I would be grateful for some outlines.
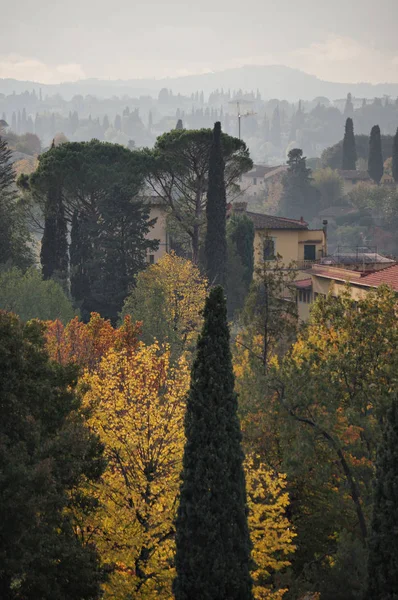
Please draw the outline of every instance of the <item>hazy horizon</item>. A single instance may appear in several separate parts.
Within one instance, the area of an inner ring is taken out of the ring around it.
[[[49,83],[57,83],[88,78],[109,79],[163,78],[217,71],[247,65],[282,65],[299,69],[327,81],[347,83],[398,83],[398,46],[395,29],[398,7],[396,0],[380,0],[376,6],[369,0],[335,0],[331,6],[314,0],[303,0],[299,5],[292,2],[276,5],[269,0],[254,0],[248,8],[236,0],[201,1],[200,5],[175,0],[165,3],[158,0],[134,3],[121,0],[115,7],[102,0],[81,2],[70,0],[67,13],[63,6],[46,0],[37,0],[33,9],[30,0],[22,0],[17,4],[10,4],[2,14],[0,32],[0,77]]]

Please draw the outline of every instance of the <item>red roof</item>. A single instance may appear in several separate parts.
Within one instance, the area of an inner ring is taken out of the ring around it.
[[[303,220],[291,219],[283,217],[280,217],[247,211],[245,214],[251,219],[254,225],[255,229],[266,229],[270,230],[283,229],[291,229],[308,230],[308,223]]]
[[[394,291],[398,292],[398,264],[393,265],[376,271],[368,272],[362,272],[339,268],[322,268],[322,265],[317,265],[312,267],[311,273],[317,276],[340,281],[349,281],[351,284],[356,285],[370,287],[377,287],[384,284],[392,287]]]
[[[398,292],[398,264],[394,265],[381,270],[366,274],[362,277],[360,283],[367,286],[376,287],[384,284],[388,285]]]
[[[312,279],[310,278],[302,280],[296,280],[294,283],[295,287],[296,287],[299,289],[303,289],[310,288],[312,284]]]

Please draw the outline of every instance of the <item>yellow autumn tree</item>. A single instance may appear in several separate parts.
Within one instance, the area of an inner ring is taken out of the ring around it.
[[[197,266],[190,261],[172,252],[164,255],[156,264],[150,266],[137,276],[136,285],[126,300],[123,309],[122,316],[131,315],[132,321],[142,321],[142,339],[147,343],[152,343],[155,339],[161,343],[167,342],[170,346],[173,358],[177,358],[184,353],[191,354],[194,350],[197,336],[202,324],[202,312],[207,292],[207,280],[201,274]]]
[[[257,456],[251,454],[246,457],[245,466],[247,491],[249,514],[248,519],[252,544],[253,544],[252,557],[255,566],[252,571],[254,586],[253,591],[255,600],[280,600],[288,589],[279,589],[270,581],[271,575],[280,572],[291,564],[289,560],[295,549],[293,540],[296,536],[286,515],[286,510],[289,504],[289,496],[286,490],[286,475],[275,472],[262,463]]]
[[[173,578],[174,522],[184,443],[184,427],[185,397],[189,382],[188,369],[182,358],[176,367],[170,365],[170,350],[155,344],[147,346],[141,342],[135,352],[110,350],[102,359],[96,371],[85,375],[83,383],[87,388],[84,398],[85,407],[90,410],[89,425],[100,437],[105,446],[108,468],[95,492],[100,505],[94,521],[85,525],[111,573],[105,588],[105,599],[121,600],[131,598],[142,600],[171,598],[171,582]]]
[[[88,412],[90,425],[104,444],[108,467],[100,483],[93,491],[100,508],[90,522],[82,515],[81,527],[87,540],[95,543],[111,575],[105,589],[105,600],[126,600],[132,597],[136,600],[172,599],[171,583],[174,577],[174,518],[177,505],[184,444],[184,430],[185,398],[189,384],[189,373],[183,358],[173,367],[170,362],[170,350],[155,344],[148,346],[140,342],[135,351],[111,348],[101,360],[94,371],[87,371],[82,381],[85,408]],[[269,470],[256,457],[249,457],[245,463],[249,510],[249,523],[253,546],[255,599],[280,600],[285,590],[274,589],[269,582],[269,574],[278,572],[290,564],[288,558],[294,547],[292,542],[294,535],[284,512],[288,503],[284,477]]]

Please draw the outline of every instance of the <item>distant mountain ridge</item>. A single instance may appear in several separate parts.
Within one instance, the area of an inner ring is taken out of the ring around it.
[[[258,89],[264,99],[278,98],[293,101],[300,99],[309,100],[323,96],[332,100],[344,97],[349,91],[354,97],[365,98],[381,97],[386,96],[398,97],[398,83],[338,83],[325,81],[302,71],[284,66],[272,65],[270,66],[247,66],[215,72],[160,79],[137,79],[123,80],[89,79],[52,85],[13,79],[0,79],[0,93],[9,94],[42,89],[42,93],[51,95],[58,94],[69,100],[74,95],[91,95],[103,98],[114,96],[136,96],[147,95],[156,96],[162,88],[171,89],[175,95],[179,93],[187,95],[202,89],[206,96],[216,89],[249,91]]]

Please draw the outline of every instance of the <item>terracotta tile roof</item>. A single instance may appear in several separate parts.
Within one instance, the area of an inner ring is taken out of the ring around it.
[[[245,214],[251,219],[254,225],[255,229],[261,230],[262,229],[266,229],[270,230],[281,229],[308,230],[308,223],[304,221],[297,220],[257,213],[247,211]]]
[[[391,287],[398,292],[398,264],[392,265],[377,271],[367,272],[362,272],[339,268],[324,268],[320,265],[312,267],[311,274],[324,278],[340,281],[348,281],[352,284],[367,287],[377,287],[384,284]]]
[[[311,287],[312,285],[312,280],[310,277],[309,279],[299,280],[295,281],[294,284],[298,289],[306,289]]]
[[[375,287],[379,286],[383,284],[391,286],[394,290],[398,292],[398,264],[394,264],[394,265],[378,271],[367,274],[363,276],[360,283],[368,286]]]

